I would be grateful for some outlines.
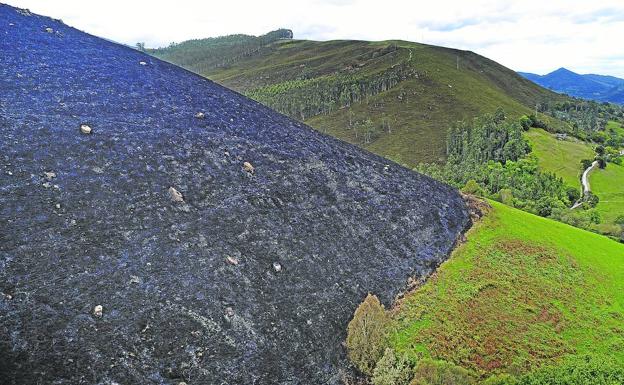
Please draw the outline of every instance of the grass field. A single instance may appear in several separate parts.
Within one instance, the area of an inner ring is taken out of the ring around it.
[[[406,296],[392,311],[391,345],[398,351],[414,356],[442,359],[477,371],[482,374],[498,372],[522,373],[544,364],[557,362],[565,357],[587,354],[624,360],[624,245],[602,236],[520,211],[492,201],[493,211],[469,231],[467,239],[424,285]]]
[[[563,178],[566,184],[575,187],[581,188],[580,175],[582,174],[580,161],[583,159],[593,159],[595,155],[594,149],[589,144],[571,138],[566,140],[559,140],[553,135],[541,129],[537,129],[531,128],[525,135],[532,147],[532,152],[538,159],[538,164],[541,169],[545,171],[554,173]]]
[[[605,169],[600,169],[595,171],[590,174],[589,182],[592,190],[600,199],[596,208],[601,216],[602,222],[597,228],[604,233],[616,234],[620,227],[614,224],[615,220],[620,216],[624,216],[624,166],[609,163]]]
[[[624,136],[624,128],[621,123],[614,121],[608,121],[606,126],[606,130],[608,131],[612,130],[619,134],[619,135]]]

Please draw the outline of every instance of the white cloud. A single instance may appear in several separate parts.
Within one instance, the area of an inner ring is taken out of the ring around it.
[[[327,0],[201,1],[179,0],[175,2],[143,1],[25,0],[8,0],[9,4],[30,9],[35,12],[62,19],[68,24],[93,34],[130,44],[143,40],[149,46],[162,46],[174,41],[236,33],[261,34],[280,27],[293,29],[296,38],[321,40],[334,39],[365,39],[370,40],[401,39],[473,50],[516,70],[544,73],[562,66],[583,73],[591,72],[609,74],[624,77],[624,46],[618,41],[624,30],[624,3],[620,0],[511,0],[507,1],[481,0],[438,0],[433,2],[416,0]]]

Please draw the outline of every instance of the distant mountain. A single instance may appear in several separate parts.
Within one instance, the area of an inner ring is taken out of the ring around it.
[[[545,75],[539,75],[531,73],[519,72],[520,75],[544,87],[560,93],[564,93],[573,96],[588,99],[624,104],[624,79],[611,76],[592,74],[581,75],[569,70],[565,68],[561,68]]]

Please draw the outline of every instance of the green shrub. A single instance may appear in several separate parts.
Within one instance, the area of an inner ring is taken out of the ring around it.
[[[364,301],[356,308],[353,318],[348,324],[346,341],[348,357],[355,366],[363,373],[372,376],[376,363],[383,356],[386,340],[386,328],[388,323],[388,319],[383,306],[375,295],[368,294]]]
[[[473,179],[470,180],[469,179],[461,190],[463,193],[473,195],[482,195],[483,191],[479,184]]]
[[[506,189],[501,189],[499,192],[499,198],[500,202],[506,205],[513,207],[513,194],[511,189],[505,188]]]
[[[529,118],[531,121],[531,127],[546,129],[548,128],[548,126],[545,122],[541,120],[534,114],[533,114],[529,116]]]
[[[591,192],[587,192],[584,197],[584,201],[588,207],[593,208],[599,203],[599,199],[598,196],[597,196],[590,191]]]
[[[532,120],[528,116],[524,115],[519,119],[520,124],[524,131],[528,131],[532,124]]]
[[[469,385],[476,384],[476,378],[471,372],[454,364],[443,361],[436,361],[428,359],[424,359],[419,362],[414,370],[414,376],[410,384],[411,385]]]
[[[519,378],[518,385],[619,385],[624,384],[624,368],[613,360],[609,360],[603,357],[595,358],[586,357],[579,359],[575,359],[555,367],[545,367],[523,376]]]
[[[518,380],[513,376],[505,373],[506,374],[502,374],[494,375],[490,377],[483,381],[479,382],[479,385],[516,385],[518,384]]]
[[[579,189],[575,187],[568,186],[566,189],[566,194],[570,202],[573,203],[577,201],[581,198],[581,193]]]
[[[412,377],[412,368],[410,362],[403,356],[397,358],[394,349],[386,348],[384,355],[377,363],[373,373],[372,381],[373,385],[408,385]]]
[[[588,159],[584,159],[580,161],[581,165],[582,172],[583,171],[584,171],[592,165],[593,161]]]

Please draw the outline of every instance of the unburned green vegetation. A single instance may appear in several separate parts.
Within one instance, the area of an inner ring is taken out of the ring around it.
[[[553,173],[563,178],[564,182],[570,186],[580,189],[581,187],[580,178],[582,171],[579,163],[584,159],[589,159],[593,160],[595,156],[595,152],[592,146],[586,142],[581,141],[573,137],[565,137],[561,136],[559,140],[555,135],[538,128],[532,128],[525,134],[537,159],[539,168],[545,171]]]
[[[590,178],[590,185],[594,193],[599,197],[599,201],[596,207],[596,211],[601,215],[601,223],[596,227],[603,232],[614,235],[622,234],[624,227],[624,165],[609,163],[605,169],[598,169],[591,173]]]
[[[619,217],[624,218],[624,167],[617,155],[619,150],[593,143],[584,142],[572,137],[558,137],[541,129],[532,128],[525,135],[531,145],[532,153],[535,157],[540,170],[550,172],[562,177],[565,183],[578,189],[580,188],[580,176],[583,170],[589,166],[594,159],[601,156],[596,154],[596,149],[603,153],[611,153],[615,155],[605,157],[610,161],[603,164],[604,168],[598,168],[590,173],[589,180],[592,193],[589,197],[596,197],[597,201],[595,209],[591,213],[597,219],[592,223],[581,225],[575,222],[579,218],[580,210],[573,212],[567,213],[566,221],[573,224],[592,229],[604,234],[621,237],[624,221],[617,222]],[[606,129],[611,133],[620,126],[614,122],[610,122]]]
[[[483,381],[487,384],[610,384],[623,377],[624,347],[624,245],[599,235],[491,202],[493,207],[490,213],[469,231],[467,239],[425,284],[408,294],[387,312],[390,317],[377,325],[386,332],[386,348],[392,349],[394,357],[404,357],[416,374],[421,363],[426,363],[429,378],[438,378],[421,383],[453,384],[440,378],[447,376],[462,376],[467,383]],[[597,382],[584,382],[593,375]]]

